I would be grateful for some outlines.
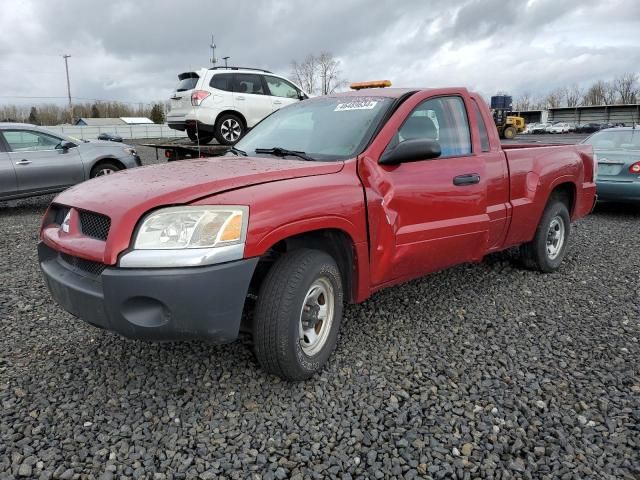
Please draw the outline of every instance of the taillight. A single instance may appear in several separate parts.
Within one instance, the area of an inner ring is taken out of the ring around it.
[[[638,161],[630,166],[629,171],[631,173],[636,174],[640,174],[640,161]]]
[[[202,102],[204,100],[211,95],[208,91],[196,90],[192,92],[191,97],[191,102],[193,106],[199,106]]]

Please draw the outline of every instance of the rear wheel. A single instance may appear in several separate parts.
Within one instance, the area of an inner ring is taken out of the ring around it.
[[[233,145],[242,137],[245,132],[245,128],[243,122],[237,115],[231,114],[224,114],[218,118],[215,128],[215,137],[218,142],[223,145]]]
[[[343,290],[340,272],[332,257],[318,250],[300,249],[287,254],[277,261],[270,270],[260,288],[253,323],[253,340],[256,356],[263,369],[284,379],[294,381],[307,379],[324,366],[335,347],[343,309]]]
[[[511,126],[504,128],[503,135],[505,139],[512,139],[516,136],[517,132],[516,128],[512,126]]]
[[[547,205],[536,231],[534,239],[530,242],[520,247],[521,258],[525,267],[548,273],[558,269],[566,253],[570,231],[570,218],[566,203],[553,196]]]
[[[207,144],[213,140],[214,136],[213,134],[207,134],[190,129],[187,129],[187,134],[190,140],[195,143]]]
[[[91,170],[90,178],[93,178],[106,175],[109,175],[118,171],[122,168],[114,162],[102,162],[93,167],[92,172]]]

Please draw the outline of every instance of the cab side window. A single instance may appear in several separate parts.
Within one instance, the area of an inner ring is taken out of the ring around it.
[[[21,152],[35,151],[54,150],[60,144],[61,140],[53,136],[38,132],[22,130],[3,131],[4,137],[12,152],[23,151]]]
[[[460,156],[471,154],[471,142],[469,124],[463,101],[460,97],[440,97],[430,99],[417,106],[415,110],[411,113],[387,148],[388,150],[403,141],[418,139],[433,140],[439,142],[441,149],[441,158]]]
[[[266,75],[264,76],[269,90],[272,96],[282,97],[287,98],[294,99],[298,99],[299,95],[298,90],[291,84],[282,79],[272,76]]]
[[[260,75],[254,74],[246,74],[240,73],[235,75],[233,89],[234,93],[258,94],[261,95],[265,94],[262,81]]]

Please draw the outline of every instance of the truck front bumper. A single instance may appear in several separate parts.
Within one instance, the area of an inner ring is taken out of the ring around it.
[[[258,258],[246,259],[205,267],[142,269],[107,267],[101,270],[100,264],[95,264],[61,254],[41,242],[38,247],[40,265],[47,285],[54,299],[68,312],[95,326],[116,332],[126,337],[149,340],[167,340],[202,339],[219,343],[230,342],[237,338],[248,289]]]

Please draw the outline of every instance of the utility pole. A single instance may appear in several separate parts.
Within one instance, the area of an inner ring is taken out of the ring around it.
[[[70,86],[69,74],[68,63],[68,59],[72,56],[64,53],[63,57],[65,62],[66,76],[67,81],[68,99],[69,105],[70,123],[73,124],[73,110],[71,97]]]
[[[223,57],[223,58],[225,62],[225,68],[227,68],[228,64],[228,59],[232,57],[229,56],[227,56]]]
[[[212,56],[210,60],[214,67],[217,62],[217,60],[215,56],[215,52],[216,46],[214,42],[214,37],[212,34],[210,47],[212,50]]]

